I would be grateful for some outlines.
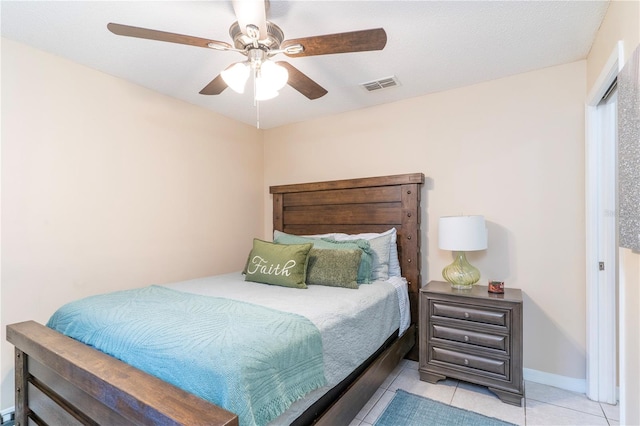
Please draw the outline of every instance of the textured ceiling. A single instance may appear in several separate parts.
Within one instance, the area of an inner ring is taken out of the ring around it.
[[[316,100],[309,100],[290,87],[285,87],[277,98],[259,103],[260,128],[269,128],[459,87],[586,58],[608,6],[607,1],[283,1],[271,0],[266,17],[282,28],[287,39],[382,27],[387,31],[388,43],[382,51],[295,58],[282,57],[328,90],[328,94]],[[250,90],[240,95],[228,89],[218,96],[207,96],[197,93],[229,64],[246,59],[239,54],[170,43],[117,36],[107,31],[106,24],[112,22],[230,42],[228,31],[235,18],[231,1],[11,1],[1,0],[2,36],[34,47],[255,126],[257,115]],[[399,86],[373,92],[364,91],[360,83],[391,76],[398,78]]]

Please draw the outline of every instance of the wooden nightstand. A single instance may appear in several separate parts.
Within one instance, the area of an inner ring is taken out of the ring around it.
[[[471,290],[455,290],[446,282],[431,281],[420,292],[419,323],[419,365],[420,379],[432,383],[450,377],[486,386],[504,402],[520,407],[524,396],[523,363],[523,325],[522,294],[519,289],[506,288],[504,294],[489,294],[486,286],[475,285]]]

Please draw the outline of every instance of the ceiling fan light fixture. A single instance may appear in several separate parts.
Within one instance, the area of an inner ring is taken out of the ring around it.
[[[245,86],[248,79],[250,75],[250,67],[247,63],[239,62],[221,72],[221,76],[224,81],[227,85],[229,87],[236,92],[241,94],[244,93]]]
[[[256,101],[263,101],[273,99],[279,95],[278,91],[270,89],[270,88],[265,86],[264,84],[260,84],[260,80],[259,79],[256,81],[255,98]]]
[[[259,78],[272,90],[277,91],[283,88],[287,84],[288,78],[288,71],[283,67],[271,61],[266,61],[261,64]]]
[[[223,51],[232,51],[242,54],[248,59],[243,63],[235,63],[219,74],[198,93],[205,95],[220,95],[228,86],[235,92],[243,94],[249,76],[253,73],[254,97],[255,101],[257,77],[263,77],[260,68],[264,64],[265,83],[260,85],[270,88],[260,89],[259,99],[266,99],[276,96],[278,90],[288,83],[292,87],[310,100],[317,99],[327,94],[327,90],[286,61],[271,64],[268,59],[280,53],[293,57],[382,50],[388,41],[384,28],[379,28],[307,37],[284,41],[284,33],[277,25],[266,20],[268,0],[233,0],[233,7],[238,20],[230,25],[229,32],[234,44],[181,34],[113,23],[107,25],[108,30],[116,35],[202,47]],[[245,14],[245,9],[252,12]]]
[[[268,77],[268,72],[266,76],[262,74],[262,66],[259,72],[256,73],[254,83],[255,84],[254,89],[254,101],[263,101],[267,100],[272,99],[279,95],[278,89]]]

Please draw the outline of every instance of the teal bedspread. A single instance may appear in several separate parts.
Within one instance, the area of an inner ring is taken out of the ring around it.
[[[310,391],[326,384],[323,368],[322,342],[319,330],[305,317],[234,300],[190,294],[158,286],[143,288],[90,297],[64,305],[52,316],[47,325],[51,328],[102,351],[144,371],[237,414],[241,425],[264,425],[286,410],[292,403]]]

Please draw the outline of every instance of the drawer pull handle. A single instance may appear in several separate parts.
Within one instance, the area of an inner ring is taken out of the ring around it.
[[[470,316],[471,315],[467,312],[465,312],[464,315],[465,318],[469,318]]]
[[[464,337],[464,341],[467,342],[469,341],[469,336],[465,335]]]
[[[465,365],[468,365],[469,363],[468,359],[465,359],[464,362]]]

